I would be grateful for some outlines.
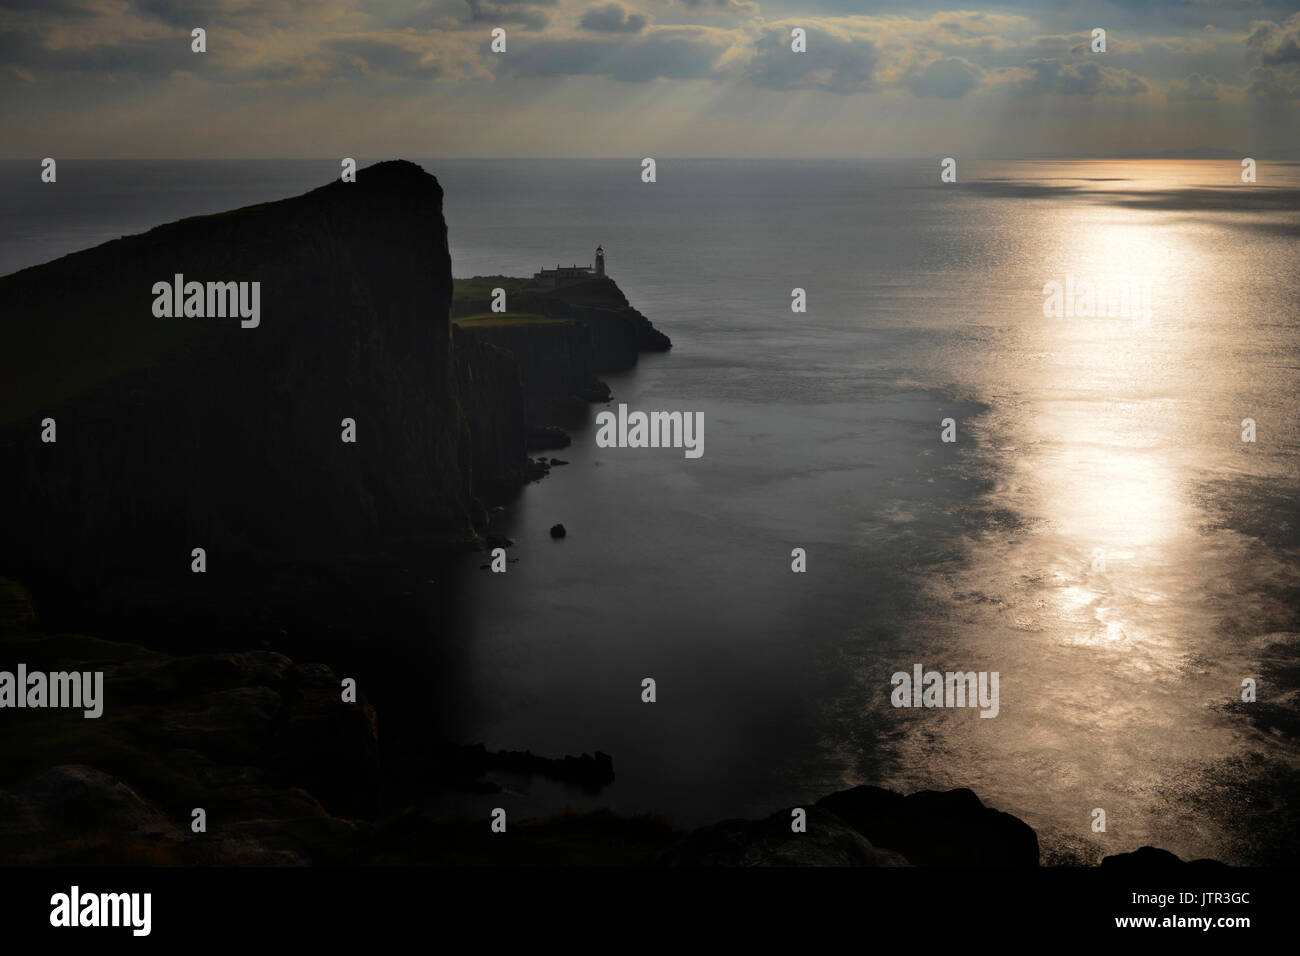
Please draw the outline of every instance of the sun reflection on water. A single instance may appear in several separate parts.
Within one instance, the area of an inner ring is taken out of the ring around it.
[[[1150,322],[1140,315],[1047,317],[1041,296],[1024,295],[997,350],[978,366],[978,393],[991,396],[990,410],[977,428],[996,486],[987,503],[995,512],[1019,515],[1017,531],[998,529],[970,538],[964,566],[929,584],[937,605],[950,609],[933,655],[1002,670],[1004,703],[999,721],[964,721],[945,713],[940,734],[918,721],[910,747],[930,754],[948,786],[980,780],[997,799],[1043,824],[1078,818],[1074,842],[1097,841],[1110,853],[1151,842],[1193,854],[1232,856],[1232,848],[1194,843],[1193,799],[1171,805],[1170,792],[1197,789],[1208,767],[1242,748],[1242,731],[1220,714],[1238,684],[1242,650],[1223,643],[1223,610],[1242,600],[1224,574],[1224,563],[1242,561],[1240,536],[1210,531],[1196,488],[1209,476],[1234,473],[1235,431],[1214,432],[1211,423],[1236,415],[1250,370],[1232,358],[1239,335],[1238,304],[1260,298],[1251,276],[1224,266],[1225,238],[1175,226],[1166,212],[1072,196],[1052,203],[1017,205],[1004,227],[1027,237],[1015,266],[1039,290],[1049,281],[1150,284]],[[1087,837],[1087,811],[1100,804],[1124,822],[1121,838]]]

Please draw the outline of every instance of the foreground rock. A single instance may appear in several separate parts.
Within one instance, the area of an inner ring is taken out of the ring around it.
[[[909,866],[908,860],[899,854],[874,847],[870,841],[834,814],[819,807],[807,809],[806,832],[792,832],[792,809],[782,810],[760,821],[731,820],[696,830],[664,855],[661,862],[671,866],[785,867],[790,866]]]
[[[53,767],[13,792],[0,791],[0,863],[7,865],[303,865],[347,862],[373,830],[372,824],[330,817],[305,791],[246,786],[233,806],[238,810],[234,815],[221,814],[221,800],[207,802],[208,832],[197,834],[117,778],[93,768],[74,764]]]
[[[378,789],[378,720],[367,701],[343,702],[341,680],[324,664],[298,663],[271,650],[172,656],[134,645],[77,635],[42,633],[23,588],[0,578],[0,661],[20,660],[43,670],[103,670],[103,716],[87,720],[78,711],[9,710],[0,744],[0,864],[307,863],[346,858],[370,824],[355,820],[376,815]],[[191,831],[194,809],[205,811],[207,833]]]
[[[1038,866],[1039,847],[1036,832],[1015,816],[986,807],[970,789],[958,789],[945,792],[923,791],[906,796],[876,787],[860,786],[823,797],[816,805],[834,813],[876,845],[900,852],[916,866],[964,866],[985,867]]]
[[[1225,863],[1210,859],[1200,859],[1186,862],[1171,852],[1147,845],[1132,852],[1107,856],[1102,859],[1100,866],[1109,871],[1137,871],[1175,869],[1190,869],[1198,872],[1206,870],[1214,871],[1231,869]]]

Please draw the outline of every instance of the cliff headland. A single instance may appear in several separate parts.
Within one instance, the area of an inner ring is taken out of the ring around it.
[[[491,506],[546,470],[526,453],[565,442],[557,426],[581,414],[585,403],[609,398],[596,374],[634,364],[640,351],[669,345],[608,278],[595,276],[550,289],[530,289],[526,279],[452,281],[441,186],[434,177],[410,162],[392,161],[362,169],[353,183],[336,182],[290,199],[175,222],[0,278],[6,348],[0,351],[0,488],[0,571],[23,581],[53,607],[129,613],[165,602],[180,611],[213,604],[206,594],[293,597],[319,571],[459,548],[478,540]],[[494,314],[483,295],[500,284],[511,292],[510,311]],[[256,321],[240,317],[250,292],[256,295]],[[195,548],[202,548],[206,574],[192,574]]]

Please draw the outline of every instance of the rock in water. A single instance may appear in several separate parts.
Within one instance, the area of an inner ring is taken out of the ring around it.
[[[550,528],[550,537],[557,539],[566,537],[567,532],[563,524],[557,523]]]

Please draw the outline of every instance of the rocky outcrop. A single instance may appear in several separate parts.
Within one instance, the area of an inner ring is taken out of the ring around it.
[[[916,866],[971,866],[984,867],[1035,866],[1039,865],[1039,844],[1034,830],[1015,816],[986,807],[971,790],[923,791],[906,796],[876,787],[860,786],[823,797],[816,806],[832,812],[870,840],[873,845],[897,851]]]
[[[831,812],[815,806],[806,810],[806,832],[793,832],[792,827],[792,808],[779,811],[760,821],[731,820],[696,830],[665,854],[660,862],[670,866],[737,866],[748,867],[803,866],[909,866],[908,861],[900,854],[874,847],[870,841]]]
[[[598,375],[634,366],[641,352],[668,350],[672,342],[631,306],[612,278],[593,276],[548,288],[527,279],[501,276],[480,276],[456,281],[452,309],[453,323],[476,339],[509,352],[517,361],[524,395],[525,417],[531,427],[572,423],[585,417],[589,403],[608,401],[612,396]],[[491,311],[497,289],[505,291],[506,312]]]
[[[221,814],[222,804],[209,802],[205,832],[195,833],[188,824],[193,819],[186,813],[184,826],[118,778],[86,765],[68,764],[53,767],[13,791],[0,790],[0,863],[11,865],[211,865],[274,866],[347,863],[375,830],[372,824],[332,817],[304,791],[247,787],[234,817]]]
[[[652,326],[648,319],[632,307],[612,279],[605,277],[594,278],[560,287],[552,295],[547,307],[553,310],[550,314],[571,316],[587,325],[591,331],[599,371],[605,372],[626,369],[636,364],[639,352],[666,351],[672,347],[670,339]]]
[[[570,424],[582,418],[591,402],[608,400],[610,390],[597,379],[595,356],[588,327],[572,321],[551,323],[492,324],[457,326],[458,339],[475,340],[513,357],[522,388],[525,421],[538,424]]]
[[[379,727],[375,712],[365,700],[343,703],[341,681],[325,664],[298,664],[272,651],[254,651],[178,658],[153,658],[125,663],[106,672],[105,697],[113,703],[115,726],[126,726],[132,713],[148,716],[129,743],[152,754],[170,753],[172,765],[217,787],[302,787],[334,815],[368,817],[375,812]]]
[[[134,847],[133,858],[139,862],[169,858],[156,852],[160,846],[174,845],[184,838],[182,829],[128,786],[107,774],[85,765],[58,765],[33,778],[15,792],[0,790],[0,861],[6,865],[50,864],[70,859],[80,859],[106,847]]]
[[[0,737],[0,863],[290,863],[324,859],[343,833],[361,834],[377,811],[379,734],[377,715],[364,697],[344,702],[341,679],[323,664],[300,663],[268,650],[171,656],[135,645],[42,631],[25,590],[0,578],[0,659],[48,670],[101,670],[104,675],[101,717],[41,709],[5,711],[6,733]],[[323,842],[306,853],[302,844],[293,852],[273,834],[316,834]],[[190,827],[195,808],[206,813],[207,832],[195,834]]]
[[[694,831],[662,857],[666,865],[707,866],[943,866],[997,867],[1038,865],[1038,841],[1033,829],[1016,817],[984,806],[971,790],[925,791],[906,796],[876,787],[862,786],[826,796],[806,810],[806,832],[793,832],[791,807],[759,821],[730,820]]]
[[[481,276],[456,280],[452,312],[453,319],[487,316],[499,320],[523,316],[576,320],[587,328],[592,352],[592,370],[597,373],[623,370],[636,364],[640,352],[668,351],[672,347],[669,337],[656,329],[646,317],[634,308],[612,278],[594,275],[552,287],[543,287],[529,279],[503,276]],[[507,310],[503,313],[493,313],[494,289],[505,290]]]
[[[64,722],[62,733],[34,733],[23,758],[54,765],[0,793],[0,863],[136,862],[141,863],[300,863],[328,853],[328,846],[290,853],[265,848],[271,834],[309,829],[322,835],[360,832],[377,809],[378,727],[375,713],[366,702],[342,703],[339,679],[324,665],[298,664],[270,651],[177,658],[152,656],[105,668],[105,716],[95,721]],[[195,834],[189,828],[196,807],[206,813],[207,832]],[[41,714],[28,718],[46,730],[63,715]]]
[[[1225,863],[1210,859],[1199,859],[1187,862],[1171,852],[1147,845],[1131,852],[1107,856],[1102,859],[1100,865],[1103,869],[1120,872],[1175,869],[1176,870],[1188,869],[1196,872],[1226,870],[1231,869]]]

